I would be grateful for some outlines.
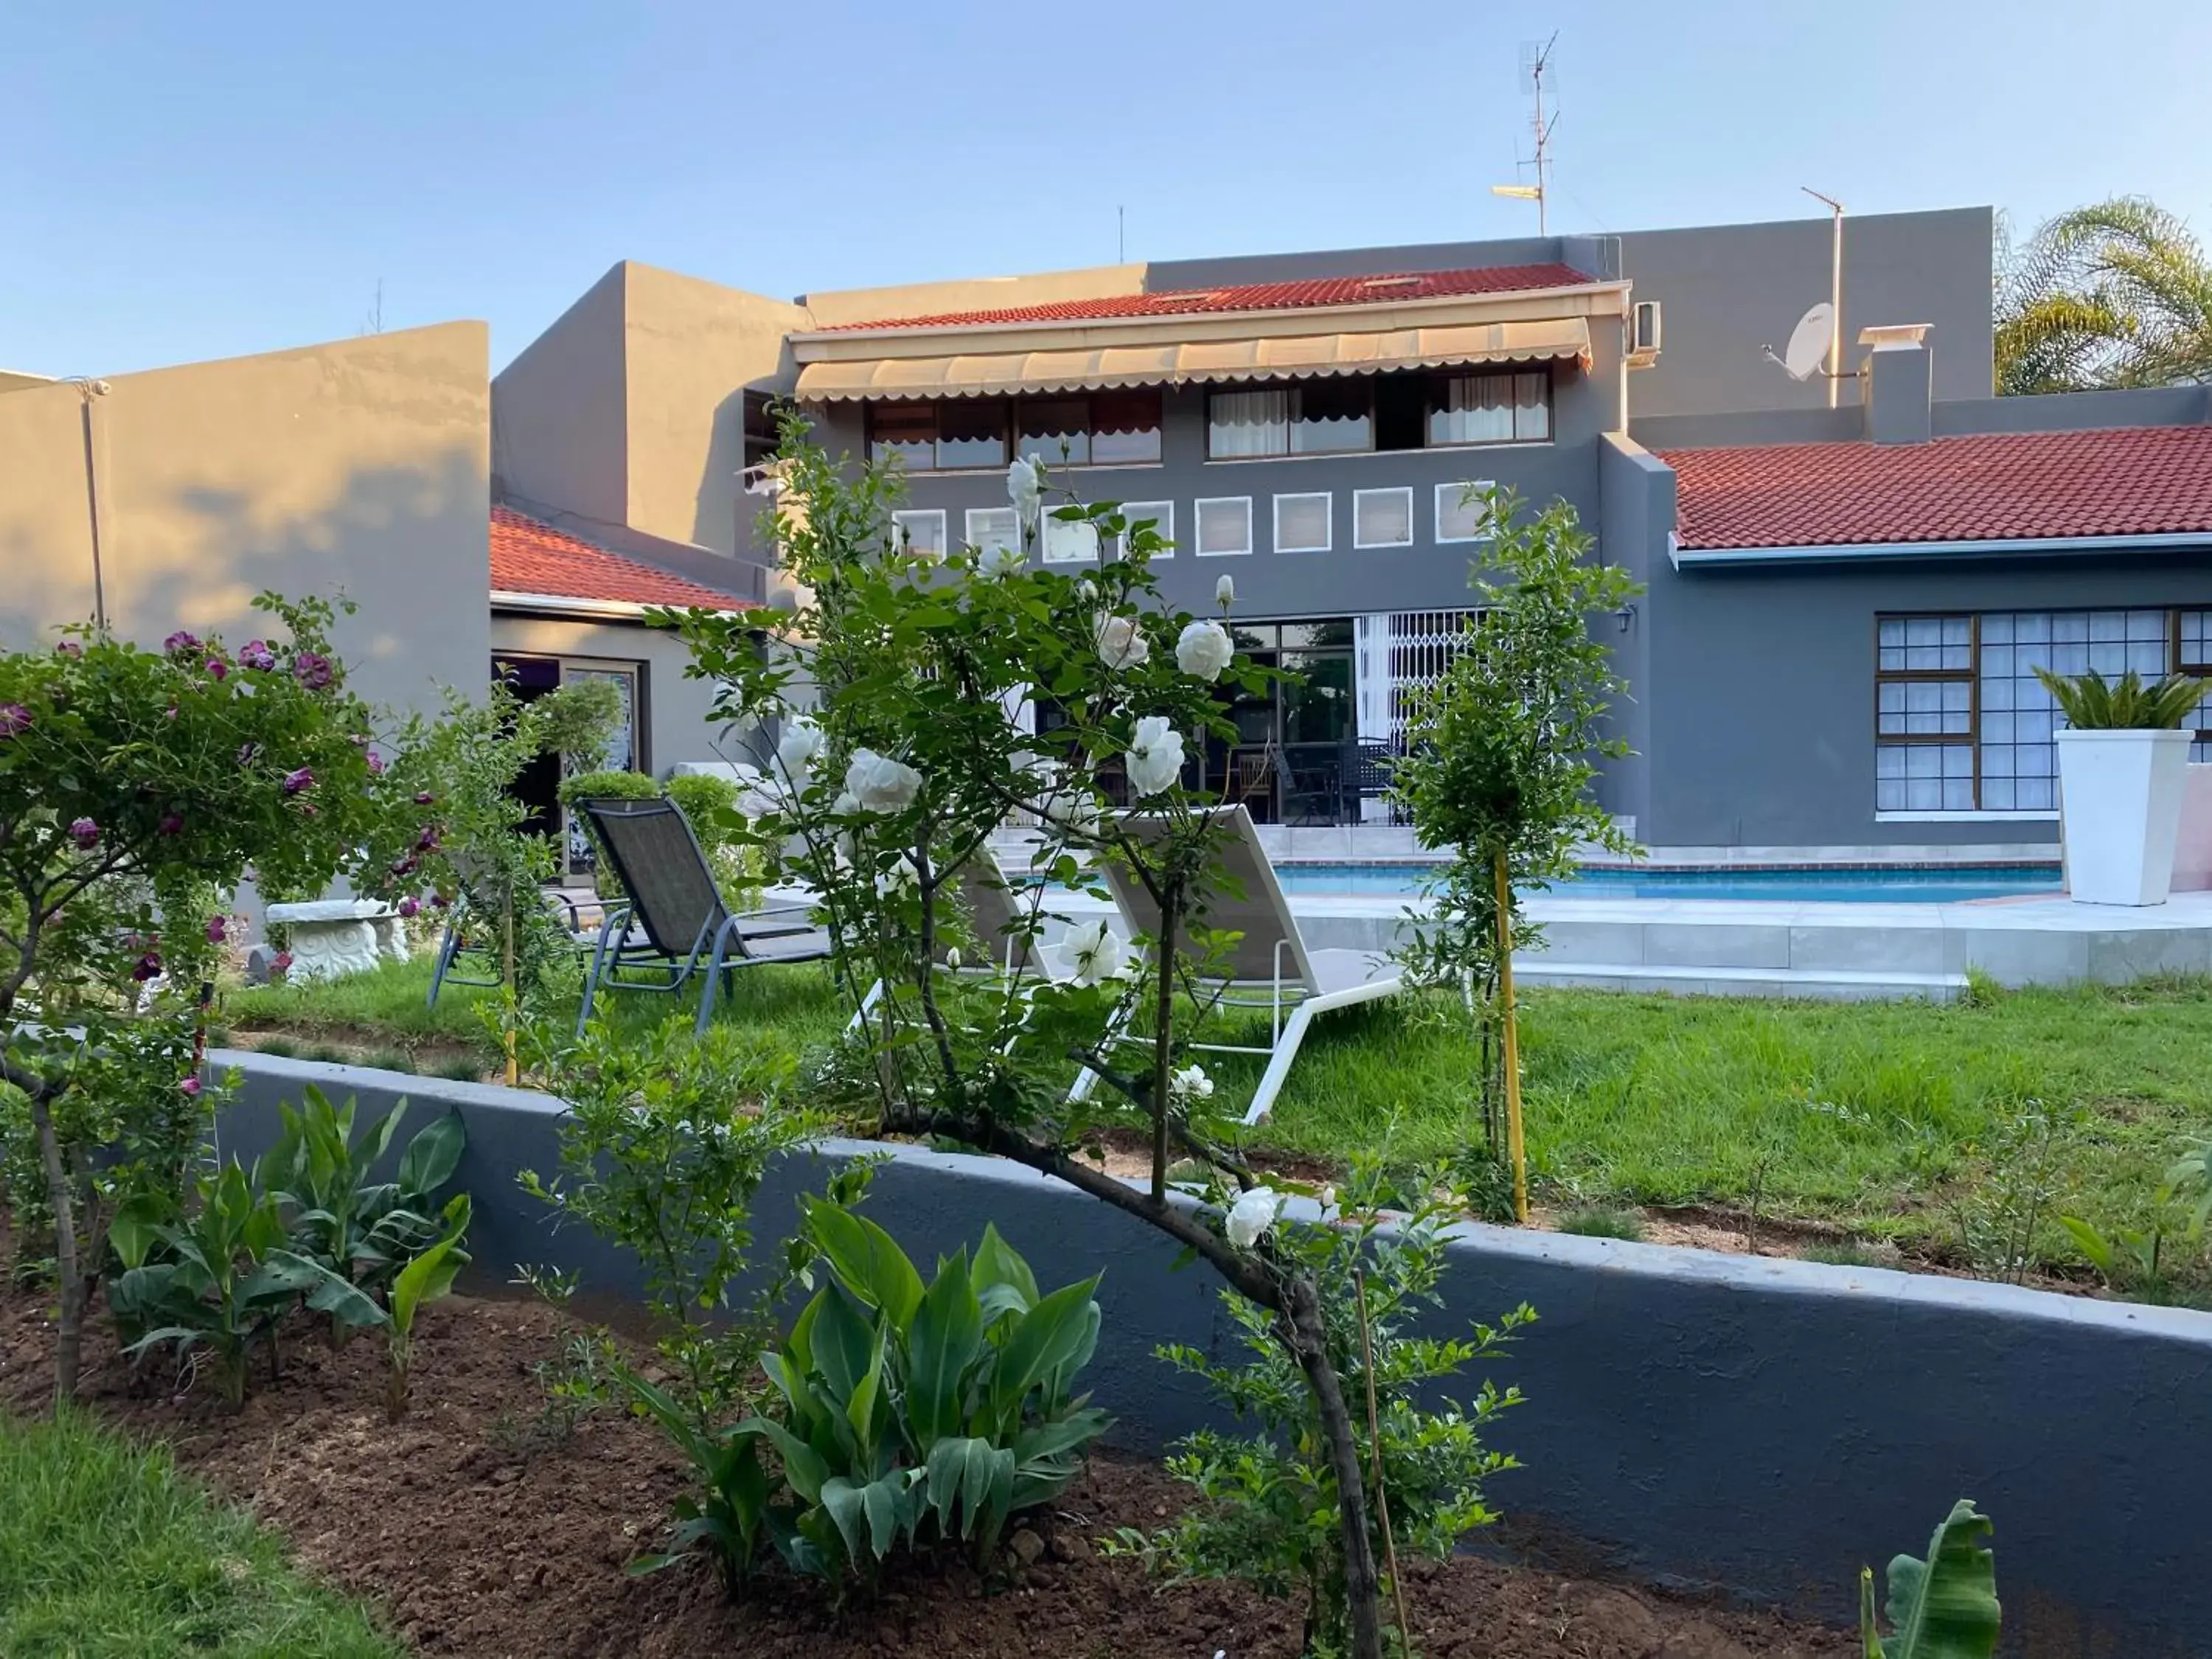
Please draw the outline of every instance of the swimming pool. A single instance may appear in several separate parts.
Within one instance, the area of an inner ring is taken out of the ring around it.
[[[1868,866],[1821,869],[1671,870],[1607,867],[1584,869],[1577,878],[1553,884],[1550,894],[1563,898],[1686,898],[1851,902],[1945,902],[2026,895],[2057,895],[2062,890],[2061,873],[2054,865],[1971,866],[1953,869]],[[1345,893],[1378,896],[1414,896],[1427,866],[1417,864],[1280,863],[1275,866],[1285,890],[1297,894]]]

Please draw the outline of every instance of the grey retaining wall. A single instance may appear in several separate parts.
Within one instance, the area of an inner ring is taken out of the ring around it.
[[[1954,1497],[1972,1496],[1993,1518],[2011,1654],[2142,1659],[2212,1653],[2212,1580],[2204,1535],[2212,1505],[2212,1316],[2075,1298],[1972,1282],[1470,1225],[1455,1239],[1446,1292],[1455,1318],[1491,1317],[1525,1298],[1540,1316],[1497,1376],[1528,1395],[1492,1437],[1528,1466],[1497,1480],[1491,1494],[1528,1540],[1568,1542],[1616,1569],[1655,1583],[1705,1588],[1838,1621],[1853,1618],[1858,1566],[1921,1548]],[[1208,1272],[1171,1269],[1175,1249],[1146,1227],[1054,1182],[995,1160],[834,1141],[775,1173],[756,1210],[763,1237],[795,1218],[794,1199],[819,1182],[816,1160],[888,1151],[866,1209],[923,1261],[973,1239],[991,1219],[1051,1285],[1104,1269],[1102,1345],[1086,1380],[1117,1419],[1116,1441],[1144,1452],[1212,1418],[1207,1397],[1150,1357],[1164,1340],[1218,1350],[1231,1336]],[[210,1068],[241,1067],[244,1089],[218,1127],[222,1150],[250,1159],[270,1142],[277,1103],[311,1081],[375,1110],[405,1095],[415,1125],[451,1103],[466,1117],[471,1139],[457,1178],[476,1199],[475,1261],[495,1282],[521,1261],[576,1268],[594,1291],[635,1293],[636,1267],[574,1228],[557,1231],[514,1184],[519,1169],[555,1170],[558,1103],[535,1093],[240,1053],[214,1053]]]

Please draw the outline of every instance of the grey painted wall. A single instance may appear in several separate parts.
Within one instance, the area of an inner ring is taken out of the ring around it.
[[[1650,642],[1644,692],[1651,699],[1647,810],[1638,828],[1644,841],[1671,846],[1987,842],[2056,840],[2056,821],[1875,822],[1875,621],[1881,612],[2212,605],[2212,562],[2188,555],[1818,565],[1674,570],[1662,551],[1654,560],[1643,617]]]
[[[1636,417],[1738,410],[1826,408],[1826,381],[1796,382],[1759,354],[1762,343],[1781,350],[1801,315],[1831,294],[1831,222],[1825,218],[1626,233],[1620,237],[1621,271],[1633,284],[1633,299],[1662,303],[1664,349],[1654,368],[1631,374],[1631,414]],[[1931,324],[1936,398],[1987,398],[1992,386],[1991,270],[1994,216],[1987,207],[1847,218],[1843,291],[1844,368],[1854,372],[1864,353],[1855,342],[1862,326],[1911,323]],[[1856,384],[1844,381],[1839,400],[1856,403]]]
[[[491,468],[495,488],[604,523],[623,524],[629,521],[625,266],[617,263],[491,380]]]
[[[1665,347],[1656,365],[1629,377],[1632,416],[1826,407],[1825,382],[1796,383],[1759,355],[1762,343],[1782,349],[1799,317],[1830,294],[1832,221],[1822,216],[1758,223],[1628,232],[1618,235],[1507,239],[1158,262],[1147,269],[1148,290],[1318,276],[1562,261],[1595,276],[1630,279],[1635,300],[1662,303]],[[1992,211],[1982,207],[1847,218],[1844,282],[1844,368],[1856,368],[1857,330],[1870,324],[1931,323],[1938,398],[1987,398],[1991,386]],[[1856,386],[1844,383],[1841,401],[1856,403]]]
[[[1065,469],[1057,480],[1085,500],[1174,501],[1176,551],[1154,568],[1170,605],[1202,612],[1211,608],[1217,578],[1226,573],[1236,579],[1238,615],[1248,618],[1338,617],[1385,611],[1454,608],[1468,603],[1468,573],[1474,544],[1436,543],[1435,486],[1480,479],[1510,485],[1538,506],[1562,497],[1593,521],[1598,506],[1596,441],[1616,413],[1618,344],[1599,328],[1594,370],[1586,376],[1570,364],[1555,372],[1553,441],[1352,455],[1211,462],[1205,458],[1206,392],[1197,387],[1170,389],[1164,399],[1163,463],[1156,466]],[[966,509],[1005,505],[1005,474],[994,471],[913,475],[908,484],[911,507],[946,509],[949,536],[960,541]],[[1415,543],[1412,547],[1364,550],[1352,547],[1355,490],[1404,486],[1413,490]],[[1279,554],[1273,550],[1272,502],[1274,495],[1326,490],[1334,495],[1331,551]],[[1197,556],[1194,502],[1201,496],[1252,498],[1255,551],[1243,556]],[[864,425],[858,404],[829,404],[819,435],[832,451],[862,452]]]
[[[1615,669],[1628,683],[1628,694],[1616,707],[1611,731],[1631,746],[1631,757],[1607,763],[1599,781],[1598,799],[1615,817],[1633,819],[1638,835],[1647,836],[1651,750],[1654,743],[1655,707],[1650,686],[1652,631],[1650,597],[1654,559],[1663,560],[1667,538],[1675,518],[1675,474],[1628,437],[1609,434],[1600,439],[1598,448],[1601,507],[1598,556],[1626,568],[1647,592],[1635,600],[1628,627],[1622,631],[1611,618],[1595,622],[1613,649]]]
[[[1994,1519],[2009,1650],[2021,1655],[2152,1658],[2212,1652],[2212,1580],[2203,1573],[2198,1516],[2212,1480],[2212,1448],[2200,1421],[2212,1380],[2212,1316],[1940,1279],[1468,1225],[1454,1244],[1438,1328],[1530,1302],[1540,1317],[1493,1375],[1528,1395],[1491,1437],[1527,1466],[1496,1480],[1489,1493],[1522,1534],[1584,1548],[1633,1577],[1783,1605],[1797,1613],[1850,1622],[1860,1564],[1919,1549],[1954,1498],[1972,1495]],[[1204,1270],[1176,1271],[1173,1248],[1149,1228],[1061,1185],[996,1160],[829,1142],[822,1157],[888,1152],[866,1206],[922,1261],[971,1241],[991,1219],[1050,1285],[1103,1270],[1102,1342],[1084,1381],[1115,1419],[1115,1442],[1144,1453],[1220,1415],[1193,1383],[1152,1358],[1155,1344],[1177,1340],[1222,1355],[1235,1336]],[[463,1110],[471,1138],[456,1179],[475,1199],[474,1272],[495,1285],[520,1261],[575,1268],[593,1292],[635,1295],[637,1271],[577,1228],[556,1232],[514,1183],[518,1170],[555,1170],[558,1103],[532,1093],[219,1051],[210,1065],[248,1068],[243,1095],[219,1125],[222,1150],[249,1159],[270,1144],[276,1103],[313,1080],[375,1111],[402,1093]],[[819,1174],[796,1158],[779,1167],[755,1206],[763,1238],[777,1237]]]

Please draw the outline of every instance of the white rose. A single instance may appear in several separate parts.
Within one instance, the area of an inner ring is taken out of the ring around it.
[[[811,762],[825,743],[824,734],[814,721],[801,716],[789,721],[780,736],[775,752],[776,762],[794,791],[802,793],[809,787]]]
[[[1214,1082],[1200,1065],[1193,1065],[1170,1073],[1170,1093],[1172,1097],[1187,1103],[1210,1098],[1214,1091]]]
[[[1224,574],[1218,579],[1215,589],[1215,599],[1217,603],[1225,608],[1234,604],[1235,597],[1235,586],[1231,575]]]
[[[1085,787],[1071,784],[1046,797],[1040,805],[1041,813],[1049,822],[1073,833],[1095,836],[1100,831],[1103,819],[1097,797]]]
[[[886,898],[911,890],[918,884],[918,872],[911,858],[902,854],[889,871],[878,874],[874,881],[875,889],[879,897]]]
[[[831,813],[836,816],[843,816],[855,813],[862,810],[858,797],[849,788],[841,791],[831,805]]]
[[[854,796],[863,810],[881,812],[899,811],[913,803],[923,782],[921,775],[912,768],[867,748],[854,750],[843,781],[844,791]]]
[[[1021,570],[1026,565],[1026,557],[1022,549],[1000,544],[994,544],[979,550],[976,561],[976,572],[979,576],[991,580],[1000,579]]]
[[[1079,598],[1087,604],[1095,602],[1098,596],[1098,590],[1095,583],[1086,577],[1079,582],[1077,589]]]
[[[1249,1249],[1274,1225],[1283,1206],[1283,1198],[1267,1187],[1251,1188],[1240,1195],[1227,1213],[1225,1230],[1229,1241],[1238,1249]]]
[[[1136,617],[1109,616],[1100,618],[1097,632],[1097,651],[1102,660],[1109,670],[1119,671],[1139,665],[1149,659],[1150,647]]]
[[[1338,1202],[1338,1191],[1332,1183],[1322,1187],[1319,1194],[1319,1201],[1324,1210],[1336,1208]]]
[[[1073,927],[1062,945],[1062,954],[1076,985],[1088,987],[1126,978],[1129,970],[1127,941],[1106,921],[1103,919]]]
[[[1182,736],[1164,716],[1148,716],[1139,720],[1131,745],[1125,756],[1126,774],[1132,788],[1139,798],[1152,796],[1169,787],[1179,776],[1184,765],[1184,744]]]
[[[957,946],[948,948],[945,953],[945,964],[948,970],[957,973],[960,970],[962,961],[961,953]]]
[[[1017,459],[1008,468],[1007,488],[1009,501],[1015,508],[1024,532],[1034,531],[1039,520],[1045,469],[1040,458],[1033,453]]]
[[[1217,621],[1193,621],[1182,630],[1176,648],[1177,665],[1184,672],[1208,682],[1215,681],[1233,659],[1236,648],[1227,630]]]

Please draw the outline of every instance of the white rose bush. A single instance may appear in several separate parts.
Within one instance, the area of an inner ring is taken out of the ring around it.
[[[756,617],[700,611],[655,615],[682,633],[732,729],[773,735],[774,767],[788,786],[750,828],[775,878],[805,884],[835,944],[835,975],[856,1017],[844,1081],[863,1090],[884,1133],[960,1144],[1025,1164],[1152,1225],[1214,1268],[1279,1340],[1284,1362],[1304,1382],[1337,1508],[1349,1648],[1362,1659],[1382,1655],[1378,1540],[1346,1378],[1358,1373],[1358,1320],[1325,1301],[1313,1249],[1286,1247],[1315,1212],[1291,1220],[1286,1195],[1264,1187],[1234,1147],[1234,1115],[1215,1115],[1212,1082],[1189,1056],[1205,1009],[1185,989],[1229,944],[1201,924],[1206,899],[1222,880],[1215,797],[1200,788],[1207,742],[1234,743],[1227,696],[1265,689],[1267,673],[1237,656],[1225,621],[1235,592],[1224,579],[1218,621],[1176,614],[1163,603],[1149,565],[1167,544],[1111,504],[1070,500],[1037,456],[1016,459],[1006,478],[1022,546],[921,559],[902,548],[890,517],[902,492],[897,470],[831,459],[789,412],[782,417],[782,491],[764,522],[804,599],[763,651]],[[1053,915],[1077,893],[1107,898],[1100,867],[1109,861],[1158,908],[1161,937],[1127,939],[1111,920]],[[1089,526],[1109,557],[1075,575],[1031,561],[1046,517]],[[1150,1180],[1137,1185],[1107,1174],[1094,1157],[1106,1130],[1135,1132],[1150,1149]],[[1009,936],[981,938],[963,894],[1003,880],[1016,918]],[[1106,1085],[1073,1099],[1070,1085],[1087,1069]]]

